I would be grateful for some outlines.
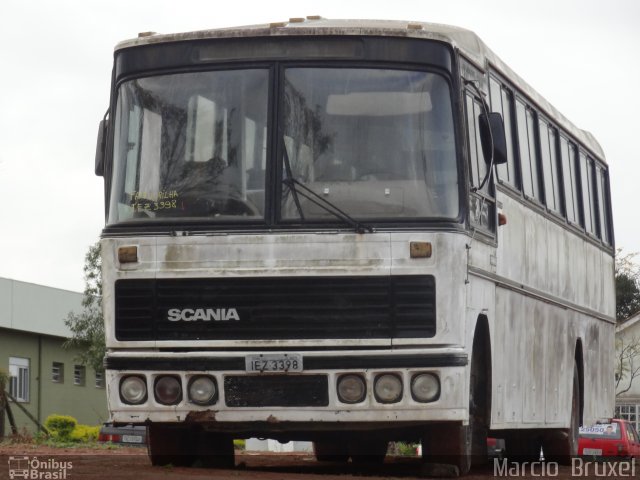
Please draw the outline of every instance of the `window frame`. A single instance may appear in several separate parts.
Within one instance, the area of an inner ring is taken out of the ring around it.
[[[30,369],[30,358],[24,357],[19,357],[9,356],[9,394],[19,403],[30,403],[30,384],[31,380]]]
[[[85,386],[86,384],[86,366],[82,365],[74,365],[74,377],[73,382],[74,386]]]
[[[60,362],[54,362],[56,361],[52,362],[52,383],[64,384],[64,363]],[[56,371],[57,368],[57,373]]]

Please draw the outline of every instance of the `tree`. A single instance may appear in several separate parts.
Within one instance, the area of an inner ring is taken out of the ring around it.
[[[629,391],[635,378],[640,376],[640,340],[636,337],[626,340],[622,337],[617,337],[616,343],[615,390],[616,397]]]
[[[103,362],[106,351],[104,325],[102,309],[102,284],[100,242],[90,246],[85,258],[84,272],[85,286],[82,303],[83,310],[79,313],[69,312],[64,324],[72,331],[72,336],[63,344],[64,348],[77,348],[79,352],[76,359],[83,365],[89,365],[96,371],[104,371]]]
[[[615,268],[616,304],[616,318],[618,322],[625,320],[640,310],[640,266],[634,263],[634,258],[638,253],[632,253],[622,256],[622,250],[618,249],[616,253]]]

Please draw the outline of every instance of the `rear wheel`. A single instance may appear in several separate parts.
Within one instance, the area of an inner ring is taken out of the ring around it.
[[[524,431],[516,431],[510,434],[506,435],[505,442],[505,452],[504,456],[511,462],[531,462],[540,460],[541,442],[539,437],[534,433],[522,430]]]
[[[581,396],[578,366],[574,362],[573,377],[573,389],[572,396],[570,425],[568,429],[557,430],[549,434],[545,437],[543,447],[545,455],[545,460],[552,461],[565,465],[570,465],[573,457],[577,456],[578,450],[578,442],[580,422],[580,400]]]

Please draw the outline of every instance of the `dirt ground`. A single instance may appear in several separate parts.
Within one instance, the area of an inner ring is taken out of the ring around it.
[[[123,448],[56,448],[26,444],[22,445],[0,445],[0,479],[9,479],[12,472],[16,478],[101,480],[106,478],[130,480],[172,480],[205,478],[223,480],[331,480],[368,479],[372,480],[424,478],[419,459],[407,457],[387,457],[383,466],[322,463],[316,462],[312,455],[306,454],[236,453],[236,468],[227,470],[199,468],[151,467],[144,448],[127,447]],[[484,480],[497,477],[516,478],[555,478],[563,480],[574,478],[625,478],[625,473],[617,467],[601,465],[597,473],[593,464],[587,473],[584,465],[579,470],[560,466],[557,471],[549,465],[518,475],[508,475],[515,470],[507,471],[507,476],[494,471],[493,464],[474,469],[465,478],[469,480]],[[640,478],[640,471],[632,477],[630,470],[626,478]],[[27,475],[25,468],[31,469]]]

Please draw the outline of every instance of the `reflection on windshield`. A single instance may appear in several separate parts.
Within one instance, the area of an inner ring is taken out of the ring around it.
[[[130,80],[120,84],[114,123],[114,147],[110,203],[108,223],[164,221],[176,222],[264,222],[267,191],[276,194],[282,188],[279,215],[284,220],[336,220],[336,216],[321,205],[328,203],[346,214],[351,224],[372,219],[456,218],[459,210],[454,134],[449,86],[444,77],[430,72],[365,68],[286,68],[284,76],[284,92],[279,109],[282,124],[273,130],[268,126],[269,80],[269,69],[256,68],[161,75]],[[268,131],[277,131],[290,159],[291,177],[327,202],[315,202],[303,197],[297,206],[288,184],[265,185],[266,174],[275,155],[268,154]]]
[[[459,208],[453,123],[449,87],[444,78],[428,72],[368,69],[291,68],[285,72],[284,120],[284,141],[294,178],[355,218],[457,217]],[[330,219],[331,214],[311,202],[301,200],[299,208],[285,186],[281,206],[281,216],[286,219],[299,219],[301,209],[306,219]]]
[[[109,223],[131,220],[168,219],[247,220],[263,218],[265,189],[268,72],[264,70],[225,71],[168,75],[127,81],[120,87],[115,122],[114,168]]]

